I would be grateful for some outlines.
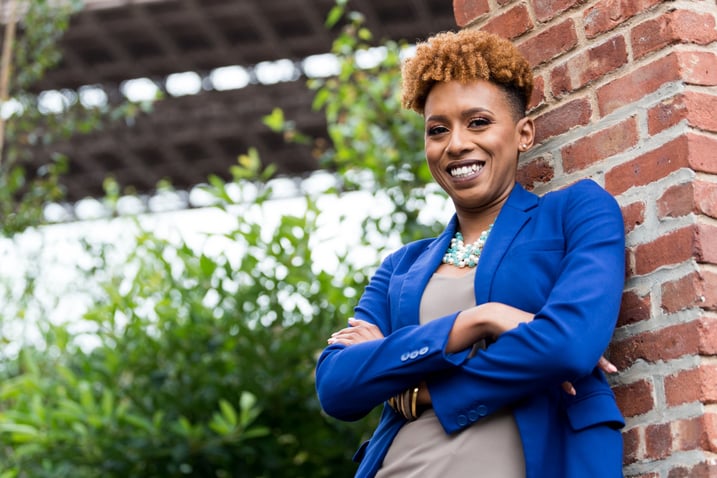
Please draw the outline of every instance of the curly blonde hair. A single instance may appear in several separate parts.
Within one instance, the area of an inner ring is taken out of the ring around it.
[[[502,87],[507,93],[519,116],[523,116],[532,92],[533,84],[533,76],[529,63],[511,42],[497,35],[477,30],[462,30],[458,32],[448,32],[440,33],[417,45],[415,55],[404,62],[402,68],[402,105],[423,115],[427,96],[435,83],[454,80],[465,82],[481,79],[490,81]]]

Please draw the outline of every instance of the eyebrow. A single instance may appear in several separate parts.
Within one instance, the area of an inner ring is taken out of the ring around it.
[[[492,111],[486,108],[476,107],[465,110],[461,112],[461,117],[465,118],[473,116],[479,113],[488,113],[493,114]],[[432,115],[428,117],[427,116],[426,121],[444,121],[448,118],[444,115]]]

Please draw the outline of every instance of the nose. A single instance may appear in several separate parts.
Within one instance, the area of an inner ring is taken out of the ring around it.
[[[474,146],[467,133],[459,129],[455,129],[451,132],[445,152],[452,156],[459,156],[472,149]]]

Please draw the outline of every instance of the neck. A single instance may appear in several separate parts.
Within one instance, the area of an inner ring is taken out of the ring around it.
[[[466,243],[469,243],[475,241],[483,231],[487,230],[497,217],[500,211],[500,207],[495,210],[487,210],[479,213],[462,211],[457,211],[458,227],[462,234]]]
[[[458,230],[460,230],[466,242],[471,242],[478,238],[483,231],[493,224],[509,197],[513,189],[515,182],[508,188],[504,188],[501,194],[486,203],[471,207],[465,204],[460,205],[454,202],[458,223]]]

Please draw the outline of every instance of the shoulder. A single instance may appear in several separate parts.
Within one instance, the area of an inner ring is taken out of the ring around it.
[[[407,243],[388,255],[384,260],[384,264],[394,265],[401,264],[411,264],[420,256],[426,253],[433,253],[435,248],[444,249],[455,232],[457,225],[457,219],[455,213],[445,226],[444,230],[438,236],[434,237],[421,239]]]
[[[604,238],[612,238],[624,240],[624,223],[621,209],[615,198],[593,180],[586,179],[577,182],[563,189],[545,194],[541,199],[541,204],[545,205],[542,212],[543,216],[553,216],[561,223],[561,227],[565,234],[572,237],[581,237],[581,234],[589,233]]]
[[[407,261],[411,262],[432,246],[436,242],[437,238],[425,238],[408,243],[391,253],[385,258],[384,263],[395,264]]]
[[[592,198],[603,197],[613,198],[612,196],[592,179],[582,179],[564,188],[546,193],[542,198],[563,199],[573,196],[587,196]]]
[[[613,196],[592,179],[582,179],[564,188],[546,193],[543,197],[553,197],[557,198],[574,197],[586,197],[592,199],[597,199],[601,198],[607,200],[614,200]]]
[[[587,211],[597,209],[605,209],[619,212],[619,207],[614,197],[594,181],[590,179],[583,179],[564,188],[559,190],[548,192],[540,198],[541,204],[555,207],[571,209],[577,208]]]

